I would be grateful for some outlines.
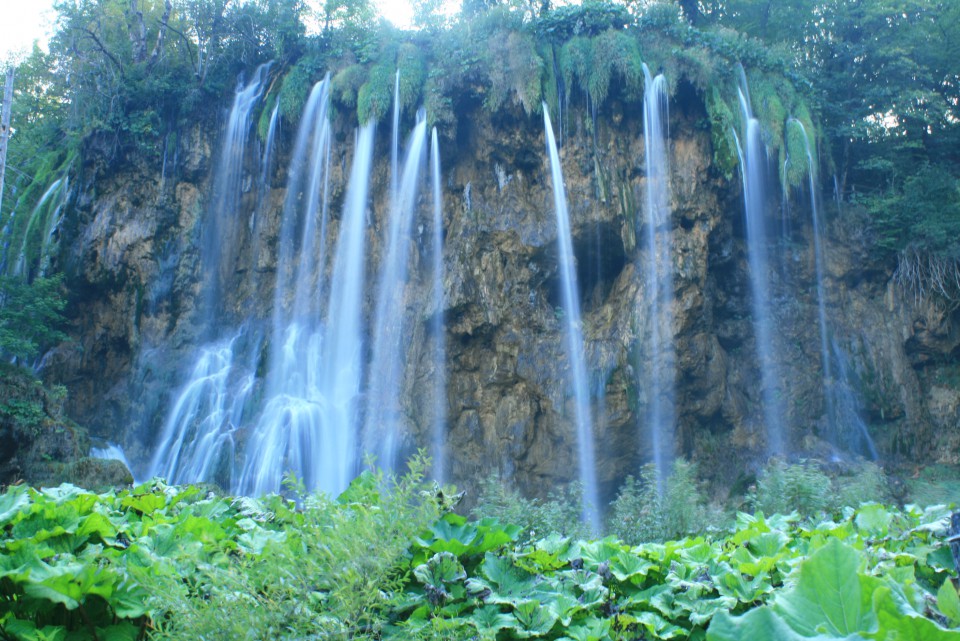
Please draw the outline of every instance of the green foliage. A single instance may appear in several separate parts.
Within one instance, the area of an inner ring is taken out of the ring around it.
[[[16,277],[0,276],[0,351],[7,356],[22,360],[37,356],[42,350],[68,338],[61,330],[64,320],[62,314],[66,302],[61,293],[62,285],[62,274],[51,277],[39,277],[29,284]]]
[[[960,258],[960,247],[956,242],[960,235],[960,187],[957,180],[948,168],[935,165],[926,165],[918,169],[917,173],[906,178],[901,189],[894,192],[889,196],[875,199],[870,207],[876,226],[880,233],[878,243],[881,247],[895,251],[914,249],[924,253],[951,259]]]
[[[357,94],[365,82],[367,77],[367,70],[363,65],[357,64],[346,67],[333,76],[331,83],[331,87],[332,93],[336,100],[345,106],[350,107],[356,107],[357,103]]]
[[[831,538],[799,567],[799,578],[795,585],[778,593],[769,605],[754,609],[742,616],[732,617],[725,612],[719,613],[707,634],[708,641],[740,641],[744,639],[848,639],[852,638],[889,639],[960,639],[960,631],[949,631],[925,616],[926,608],[924,593],[908,578],[912,572],[901,572],[877,576],[860,571],[864,555],[836,538]],[[950,584],[948,589],[956,600],[956,589]]]
[[[317,79],[319,61],[311,56],[303,59],[290,69],[284,77],[279,91],[278,100],[280,107],[280,114],[287,122],[298,123],[299,119],[310,92]]]
[[[696,485],[696,469],[694,465],[678,459],[674,463],[671,473],[664,481],[662,492],[658,488],[657,472],[653,464],[643,467],[639,481],[629,476],[612,504],[607,530],[624,541],[632,544],[676,538],[703,531],[707,528],[705,503]]]
[[[610,29],[622,29],[633,21],[626,7],[609,2],[588,1],[583,3],[556,7],[538,19],[534,26],[538,36],[559,43],[567,41],[575,36],[592,36],[605,32]]]
[[[492,476],[482,481],[477,505],[473,508],[472,513],[476,518],[491,517],[501,522],[519,525],[524,533],[525,541],[552,534],[574,537],[582,537],[588,534],[587,527],[580,521],[580,488],[576,486],[553,492],[545,499],[527,499],[496,477]]]
[[[811,516],[823,511],[832,505],[832,484],[830,478],[820,470],[818,466],[812,463],[789,464],[779,460],[775,460],[764,469],[757,483],[756,495],[753,500],[755,507],[765,513],[788,513],[795,511],[804,516]]]
[[[393,100],[393,96],[396,77],[393,61],[380,63],[371,68],[367,80],[360,88],[357,94],[357,114],[359,122],[364,123],[381,120],[389,113]]]
[[[538,53],[534,39],[528,33],[495,31],[488,37],[486,49],[486,64],[490,85],[484,103],[485,107],[491,111],[498,111],[509,98],[514,103],[522,106],[526,114],[540,113],[542,108],[542,79],[544,62]]]
[[[711,138],[713,149],[713,162],[718,171],[728,179],[732,177],[738,165],[738,157],[734,135],[737,120],[734,117],[734,113],[730,108],[717,87],[711,87],[706,96],[706,104],[710,125]]]
[[[301,509],[275,496],[262,502],[244,498],[236,502],[246,516],[237,522],[245,529],[243,539],[259,549],[230,557],[227,562],[200,571],[195,589],[185,590],[161,581],[150,588],[165,614],[160,631],[152,636],[157,639],[301,638],[308,633],[318,638],[379,638],[388,622],[390,612],[404,586],[411,580],[411,541],[437,520],[442,508],[436,487],[422,479],[428,461],[415,457],[403,479],[385,478],[381,473],[363,472],[337,500],[320,495],[303,496]],[[420,575],[441,582],[448,576],[439,559],[432,568],[421,570]]]
[[[642,94],[643,80],[642,61],[637,39],[625,31],[610,29],[592,38],[578,36],[568,41],[561,50],[560,61],[561,72],[568,92],[577,84],[588,93],[593,104],[600,105],[606,100],[610,92],[611,83],[617,78],[623,83],[626,96],[636,97]]]
[[[397,55],[397,68],[400,82],[399,91],[401,109],[409,113],[413,112],[420,106],[422,98],[422,91],[426,78],[426,65],[420,49],[412,43],[404,43],[399,47]]]
[[[488,517],[475,522],[443,511],[443,493],[421,479],[426,462],[416,458],[405,478],[394,480],[366,471],[337,499],[314,495],[302,496],[299,505],[276,495],[262,499],[217,497],[196,487],[169,487],[158,481],[117,493],[95,495],[69,485],[40,492],[14,486],[0,497],[0,632],[13,638],[130,639],[237,638],[482,639],[735,639],[868,638],[955,638],[960,631],[945,629],[960,619],[960,599],[948,577],[953,564],[949,549],[941,543],[950,516],[946,508],[891,510],[875,503],[844,511],[842,519],[805,525],[796,518],[740,514],[732,531],[706,538],[628,545],[613,537],[586,541],[557,535],[520,538],[520,528]]]

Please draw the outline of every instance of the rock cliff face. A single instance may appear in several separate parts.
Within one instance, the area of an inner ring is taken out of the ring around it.
[[[448,424],[446,438],[451,481],[465,487],[494,472],[506,476],[531,495],[574,479],[577,463],[573,398],[567,387],[552,193],[541,118],[512,108],[490,115],[478,102],[463,101],[456,132],[441,132],[443,164]],[[134,162],[104,170],[87,167],[61,259],[75,296],[71,306],[74,341],[49,357],[46,375],[70,388],[69,413],[98,436],[122,443],[132,461],[145,461],[198,342],[199,242],[210,191],[218,137],[200,126],[180,135],[172,161],[163,169]],[[703,100],[682,82],[670,106],[670,149],[675,290],[673,343],[678,357],[675,453],[699,460],[706,475],[728,483],[754,470],[766,451],[750,306],[740,178],[725,179],[715,168]],[[562,117],[561,153],[572,222],[594,412],[599,478],[608,493],[649,458],[642,422],[648,400],[640,373],[651,322],[644,306],[643,250],[640,246],[645,163],[641,104],[611,101],[594,118],[574,100]],[[926,301],[918,303],[891,284],[890,266],[873,263],[833,209],[828,212],[826,293],[835,352],[848,360],[847,380],[862,402],[870,433],[884,459],[934,451],[951,463],[960,449],[960,317]],[[826,440],[810,217],[803,196],[790,201],[787,240],[778,240],[773,279],[776,330],[791,452],[822,456],[840,454]],[[237,238],[224,308],[223,328],[266,323],[273,297],[279,222],[293,127],[286,127],[269,191],[257,186],[256,150],[249,149]],[[407,451],[429,443],[433,372],[429,268],[419,233],[414,236],[413,267],[405,295],[412,326],[403,392]],[[373,282],[386,228],[389,174],[388,127],[380,127],[367,232],[370,251],[368,281]],[[331,212],[339,217],[352,153],[353,130],[339,122],[331,165]],[[430,195],[424,189],[415,228],[430,230]],[[372,306],[372,284],[364,294],[368,316]],[[781,216],[776,202],[770,216]]]

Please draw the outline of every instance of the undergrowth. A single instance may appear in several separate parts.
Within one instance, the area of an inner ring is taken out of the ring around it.
[[[650,496],[657,479],[646,469],[622,491],[613,512],[675,511],[646,525],[652,535],[672,537],[662,542],[614,537],[590,540],[574,532],[576,492],[536,503],[487,483],[487,508],[537,524],[535,532],[484,514],[471,521],[453,512],[449,493],[423,478],[428,461],[418,456],[401,479],[365,471],[337,498],[303,492],[294,479],[287,486],[293,499],[275,495],[261,499],[220,497],[196,486],[175,487],[155,480],[132,489],[97,495],[69,485],[40,491],[14,486],[0,496],[0,638],[21,640],[262,639],[685,639],[720,641],[747,639],[960,639],[960,608],[950,547],[943,541],[951,512],[944,506],[896,509],[871,502],[805,518],[796,510],[785,516],[738,513],[733,523],[700,536],[686,536],[704,519],[693,466],[678,460],[659,500]],[[758,502],[777,488],[806,488],[792,493],[817,509],[808,491],[827,487],[810,465],[777,465],[760,477]],[[846,479],[851,492],[867,492],[879,470],[866,468]],[[621,523],[627,536],[637,535],[625,519]],[[839,604],[836,593],[856,597]]]

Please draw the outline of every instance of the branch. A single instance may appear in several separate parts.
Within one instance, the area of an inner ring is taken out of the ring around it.
[[[151,53],[148,65],[148,69],[152,68],[158,60],[162,50],[166,32],[172,8],[170,0],[165,0],[165,9],[160,22],[160,26],[155,45]]]
[[[84,30],[95,43],[103,54],[107,56],[112,63],[116,66],[122,77],[124,73],[123,67],[119,60],[109,51],[94,32],[86,28]]]

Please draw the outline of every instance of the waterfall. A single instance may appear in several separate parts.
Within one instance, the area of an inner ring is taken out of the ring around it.
[[[813,237],[819,336],[820,348],[822,383],[828,430],[831,434],[835,434],[836,428],[835,394],[833,389],[834,381],[830,356],[824,285],[824,264],[822,242],[823,234],[816,185],[816,168],[806,130],[799,120],[792,118],[787,121],[787,125],[793,125],[799,128],[807,158]],[[835,442],[835,436],[830,439]]]
[[[386,470],[395,469],[400,437],[403,425],[402,396],[408,319],[406,289],[411,229],[426,146],[426,116],[420,118],[410,137],[396,194],[391,203],[384,254],[381,260],[372,335],[373,346],[368,389],[364,451],[377,452],[377,463]]]
[[[823,243],[824,235],[817,185],[817,170],[808,136],[802,122],[792,117],[786,124],[799,128],[807,158],[813,238],[822,380],[827,434],[827,438],[833,446],[866,455],[875,461],[878,456],[865,424],[861,417],[859,405],[849,379],[850,373],[846,357],[835,340],[831,339],[826,310]],[[833,360],[837,362],[837,373],[833,371]]]
[[[31,234],[36,225],[46,216],[46,220],[42,234],[38,257],[40,261],[40,275],[45,273],[49,256],[49,250],[53,237],[61,222],[65,204],[69,193],[69,178],[65,176],[54,181],[45,191],[34,207],[25,225],[17,257],[11,274],[25,278],[29,276],[29,269],[27,253]],[[9,238],[12,234],[13,213],[2,233],[4,240],[4,255],[2,261],[3,268],[6,268]],[[53,198],[60,196],[54,205]],[[52,203],[53,209],[48,209]]]
[[[441,169],[437,129],[433,128],[431,134],[431,143],[430,158],[433,207],[432,275],[433,279],[432,294],[434,314],[431,323],[431,331],[434,342],[433,363],[434,405],[431,454],[433,463],[434,478],[441,483],[446,481],[446,463],[444,446],[447,416],[445,323],[444,319],[445,299],[444,295],[443,240],[443,207],[441,185]]]
[[[263,92],[271,63],[258,66],[249,84],[239,85],[227,121],[220,153],[214,176],[210,206],[202,223],[201,256],[200,273],[203,279],[200,304],[201,322],[207,331],[215,335],[222,304],[222,290],[227,284],[227,277],[233,270],[237,251],[241,242],[241,227],[238,223],[242,190],[244,159],[247,153],[247,144],[251,127],[251,114]]]
[[[392,208],[397,195],[398,185],[399,137],[400,113],[400,98],[399,94],[400,80],[400,72],[398,68],[395,74],[395,81],[392,116],[391,147],[390,184],[390,196],[391,200],[390,205]]]
[[[784,409],[781,402],[779,370],[774,342],[772,306],[770,292],[770,263],[768,253],[769,234],[766,221],[767,215],[766,188],[767,176],[766,167],[767,157],[761,137],[760,122],[753,116],[745,76],[739,94],[743,124],[743,143],[736,137],[744,195],[748,261],[752,300],[752,310],[756,349],[760,370],[763,413],[767,434],[767,449],[772,456],[786,454],[786,446],[783,423]]]
[[[234,437],[252,390],[260,339],[250,334],[248,326],[243,326],[227,340],[214,338],[198,348],[197,356],[189,377],[174,399],[150,463],[149,476],[162,476],[175,483],[217,481],[226,487],[235,488]],[[259,66],[248,84],[239,84],[228,117],[214,178],[211,202],[201,229],[200,273],[202,278],[199,306],[201,336],[221,336],[226,332],[218,313],[222,305],[221,293],[235,257],[242,225],[238,225],[244,161],[251,124],[251,114],[263,91],[270,63]],[[237,357],[246,354],[249,360]]]
[[[676,368],[673,335],[673,308],[674,302],[670,220],[670,202],[669,167],[667,141],[668,117],[668,95],[666,81],[662,74],[653,77],[644,63],[644,131],[646,162],[646,188],[645,251],[647,259],[644,307],[651,320],[650,341],[647,351],[649,369],[645,370],[646,379],[639,382],[648,389],[647,427],[660,491],[672,460],[675,428],[675,396]]]
[[[575,418],[579,474],[583,489],[582,517],[595,533],[599,531],[599,493],[596,475],[592,424],[583,339],[575,262],[561,165],[547,104],[543,103],[546,144],[550,161],[554,200],[558,229],[559,269],[562,281],[566,345],[575,405]]]
[[[292,472],[311,490],[321,486],[314,461],[322,460],[324,444],[323,399],[316,380],[321,363],[322,334],[320,310],[322,274],[325,262],[328,177],[328,162],[332,138],[328,112],[330,76],[314,85],[305,104],[294,146],[281,220],[271,333],[272,339],[269,366],[264,383],[267,401],[251,433],[239,484],[240,491],[256,495],[278,490],[284,473]]]
[[[280,275],[283,271],[278,264],[278,288],[274,322],[274,352],[266,383],[269,397],[248,442],[243,470],[238,484],[240,492],[256,495],[279,490],[285,472],[293,472],[310,489],[336,494],[346,488],[356,471],[357,406],[362,368],[361,306],[364,274],[364,224],[373,151],[374,125],[363,126],[357,139],[334,262],[326,324],[320,321],[320,311],[308,285],[322,270],[322,259],[307,252],[307,236],[314,236],[314,222],[304,217],[298,272],[292,285],[284,285],[283,290],[293,289],[295,294],[289,311],[284,311]],[[301,124],[297,145],[302,153],[311,137],[303,128],[315,123],[307,211],[316,214],[320,199],[325,199],[320,211],[325,212],[326,178],[317,177],[316,164],[328,168],[330,132],[326,114],[329,78],[315,97],[316,118]],[[291,188],[284,214],[284,233],[290,231],[296,216],[296,190]],[[302,178],[299,171],[289,181],[298,183]],[[293,263],[292,253],[280,258]]]
[[[240,424],[243,410],[253,386],[253,374],[238,374],[233,365],[238,335],[224,341],[203,346],[188,381],[178,394],[161,432],[161,437],[153,455],[148,476],[159,476],[172,483],[188,483],[204,481],[216,481],[227,487],[234,487],[235,431]]]
[[[860,386],[860,382],[850,366],[846,355],[834,337],[831,341],[832,355],[836,363],[836,379],[833,386],[835,397],[834,405],[836,413],[836,423],[844,432],[838,435],[837,445],[843,447],[847,450],[867,457],[874,462],[880,458],[863,417],[862,400],[855,390]]]

